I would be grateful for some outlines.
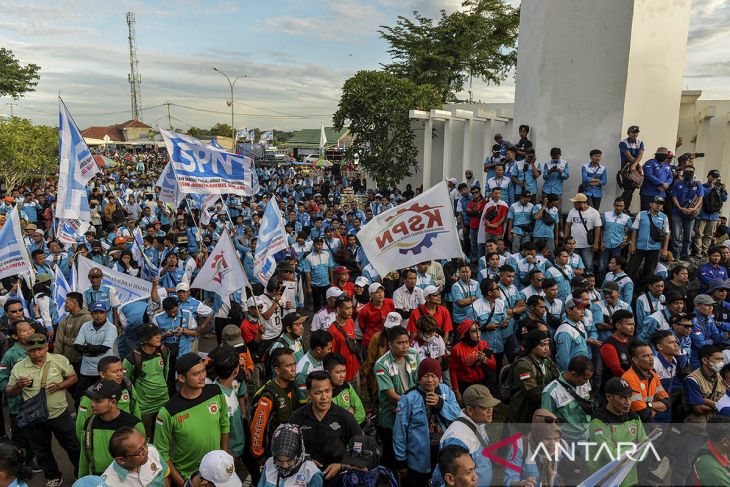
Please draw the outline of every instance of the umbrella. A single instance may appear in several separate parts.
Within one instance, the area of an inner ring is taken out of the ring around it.
[[[333,165],[332,162],[322,158],[319,158],[313,165],[313,166],[318,167],[330,167]]]
[[[96,163],[99,168],[104,168],[105,166],[112,167],[116,166],[117,162],[112,159],[108,157],[101,155],[94,155],[93,157]]]

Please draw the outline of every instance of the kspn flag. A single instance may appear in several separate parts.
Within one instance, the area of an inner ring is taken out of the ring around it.
[[[437,259],[444,259],[463,256],[446,182],[442,181],[413,199],[378,215],[361,228],[357,236],[370,262],[380,275],[384,276],[391,271],[415,265],[420,262]]]
[[[180,192],[172,167],[172,163],[168,163],[164,168],[155,185],[161,189],[158,198],[161,202],[171,204],[176,208],[182,200],[184,196]]]
[[[67,244],[74,244],[78,243],[78,240],[84,238],[84,235],[91,225],[88,221],[83,221],[76,219],[60,219],[58,222],[57,237],[60,242]]]
[[[252,170],[253,166],[251,159],[244,156],[230,153],[209,147],[200,141],[187,135],[161,130],[170,158],[170,162],[180,191],[186,194],[235,194],[243,196],[252,196],[254,187]]]
[[[114,288],[122,305],[141,298],[146,298],[150,296],[152,286],[150,282],[125,274],[104,266],[100,265],[81,255],[78,255],[78,266],[77,279],[74,284],[75,291],[82,292],[91,286],[88,276],[89,270],[94,267],[100,268],[103,274],[102,284],[107,285]]]
[[[288,248],[287,236],[282,215],[278,205],[278,200],[274,197],[269,200],[262,219],[261,220],[257,243],[257,247],[254,260],[254,274],[261,283],[266,285],[271,276],[274,274],[276,265],[274,255],[280,251]]]
[[[61,219],[70,219],[91,220],[90,211],[86,188],[86,184],[99,170],[85,142],[62,100],[59,97],[59,133],[60,137],[59,150],[59,177],[57,187],[57,201],[55,211],[55,217]]]
[[[215,247],[208,257],[190,287],[197,288],[217,293],[225,301],[229,300],[229,296],[238,290],[249,285],[248,280],[241,264],[240,260],[227,231],[224,231]]]
[[[28,272],[32,272],[31,261],[24,243],[19,220],[19,215],[17,207],[9,211],[9,217],[0,230],[0,279]]]

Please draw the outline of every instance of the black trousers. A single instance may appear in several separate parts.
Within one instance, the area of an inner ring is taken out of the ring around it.
[[[382,451],[381,464],[392,470],[395,468],[395,457],[393,443],[393,430],[391,429],[378,426],[377,431],[382,444]]]
[[[634,283],[636,283],[637,291],[644,288],[648,278],[652,276],[659,260],[660,254],[660,250],[646,250],[636,249],[635,253],[631,255],[626,270],[626,274],[630,276]],[[640,273],[640,271],[643,261],[643,269]]]
[[[95,376],[91,376],[80,374],[76,387],[74,398],[77,402],[85,391],[99,381],[100,376],[96,375]]]
[[[70,462],[74,468],[74,475],[78,477],[78,469],[80,450],[80,445],[75,433],[75,424],[68,411],[56,418],[49,419],[40,425],[26,428],[25,431],[29,444],[36,456],[37,462],[44,472],[47,480],[58,479],[62,476],[52,450],[52,434],[66,452]]]
[[[637,188],[633,187],[625,189],[624,190],[621,196],[625,203],[625,207],[624,212],[628,214],[630,210],[628,209],[630,208],[634,193]]]
[[[323,287],[315,286],[311,286],[312,290],[313,310],[315,313],[324,307],[326,300],[326,292],[329,286],[321,286]]]
[[[222,334],[223,328],[228,325],[233,323],[227,318],[223,318],[216,317],[214,320],[214,324],[217,341],[217,344],[221,345],[222,339]],[[238,325],[240,326],[240,322]]]

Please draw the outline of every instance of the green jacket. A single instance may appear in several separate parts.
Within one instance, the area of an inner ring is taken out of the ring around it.
[[[695,485],[712,486],[717,486],[730,485],[730,461],[716,450],[713,444],[708,441],[706,447],[701,450],[698,455],[693,466],[692,475],[694,477]]]
[[[4,390],[7,387],[10,374],[14,365],[25,358],[27,354],[20,342],[16,341],[14,345],[4,354],[0,360],[0,391]],[[14,397],[9,397],[5,395],[6,404],[8,405],[8,411],[11,416],[16,416],[19,411],[19,407],[22,402],[22,395],[18,395]]]
[[[96,416],[88,417],[82,428],[83,435],[80,440],[81,448],[79,462],[79,477],[89,475],[101,475],[114,460],[108,448],[111,437],[115,431],[123,427],[133,427],[145,436],[144,426],[138,418],[121,410],[117,418],[107,422]]]
[[[335,387],[333,391],[333,395],[332,402],[346,410],[353,408],[354,410],[354,416],[358,424],[362,424],[365,420],[366,414],[363,404],[356,391],[349,383],[346,383],[341,386]]]
[[[512,366],[512,370],[510,371],[512,396],[508,411],[508,415],[511,422],[517,424],[528,424],[532,422],[532,415],[541,406],[543,390],[549,383],[558,378],[560,374],[555,364],[551,358],[547,358],[539,362],[531,353],[519,358]]]
[[[123,391],[118,403],[119,409],[134,416],[141,420],[140,408],[136,397],[136,393],[130,381],[124,376],[122,384]],[[88,418],[92,416],[91,400],[86,391],[80,397],[76,420],[76,433],[79,441],[82,441],[82,430]],[[91,388],[95,387],[95,384],[89,387]]]
[[[595,417],[591,420],[589,428],[590,441],[600,444],[605,442],[607,449],[596,446],[589,456],[589,465],[596,471],[619,456],[618,443],[631,443],[638,444],[646,438],[644,427],[637,414],[632,411],[621,416],[616,416],[603,407],[598,412]],[[636,466],[634,466],[621,484],[622,487],[629,487],[637,484],[638,480]],[[607,454],[606,449],[612,453],[613,459]],[[620,453],[627,451],[625,446]]]

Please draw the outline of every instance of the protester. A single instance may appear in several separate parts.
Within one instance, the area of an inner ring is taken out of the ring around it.
[[[293,483],[289,480],[294,479],[297,485],[301,485],[305,487],[321,487],[323,483],[323,475],[314,462],[308,459],[300,426],[289,424],[282,424],[272,433],[271,448],[272,456],[267,459],[261,474],[261,480],[258,484],[259,487],[278,487]]]

